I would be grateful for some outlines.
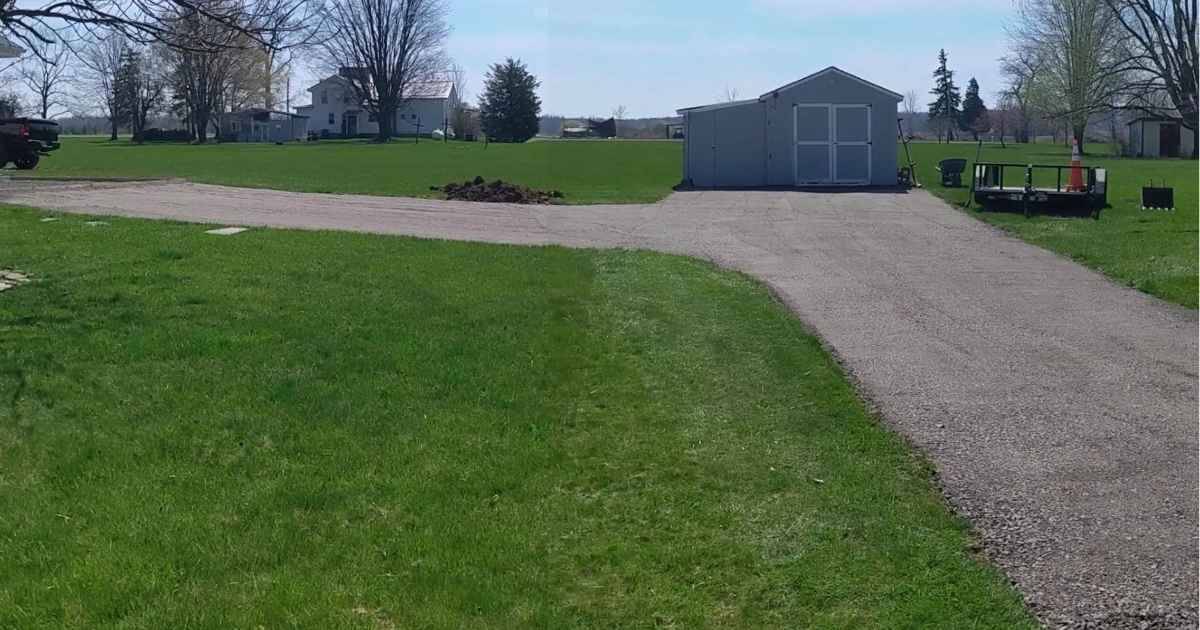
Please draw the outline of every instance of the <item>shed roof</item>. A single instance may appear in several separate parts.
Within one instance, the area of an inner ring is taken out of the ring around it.
[[[748,105],[758,103],[759,99],[755,98],[746,100],[736,101],[684,108],[677,110],[677,114],[691,113],[717,110]]]
[[[829,74],[834,74],[851,80],[892,97],[898,101],[902,101],[904,97],[900,94],[859,77],[834,66],[830,66],[822,70],[768,92],[760,96],[760,100],[765,99],[779,92],[784,91]]]
[[[905,98],[900,94],[868,81],[834,66],[831,66],[766,93],[757,98],[738,101],[685,108],[677,110],[678,114],[709,111],[742,106],[764,101],[779,92],[790,89],[829,74],[834,74],[858,83],[893,98],[898,102]]]
[[[1129,120],[1126,124],[1129,126],[1143,122],[1158,122],[1181,123],[1181,118],[1173,118],[1166,116],[1141,116]]]

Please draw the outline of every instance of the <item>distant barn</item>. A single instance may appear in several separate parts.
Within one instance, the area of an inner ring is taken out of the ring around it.
[[[561,134],[561,138],[613,138],[617,136],[616,120],[611,118],[606,120],[595,120],[589,119],[581,121],[574,120],[564,121]]]

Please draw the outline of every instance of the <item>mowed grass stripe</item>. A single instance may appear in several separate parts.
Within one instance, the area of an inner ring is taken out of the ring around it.
[[[199,145],[111,143],[105,139],[67,138],[62,149],[42,161],[34,176],[140,177],[182,177],[192,182],[317,193],[346,193],[418,197],[441,197],[429,188],[480,177],[490,180],[499,179],[535,188],[562,191],[567,204],[622,203],[650,203],[664,198],[681,178],[682,142],[662,141],[535,142],[524,144],[495,144],[399,140],[383,145],[360,140],[281,145],[245,143]]]
[[[995,570],[971,554],[967,528],[947,511],[924,465],[871,419],[821,345],[756,282],[693,260],[647,253],[490,246],[362,235],[255,230],[231,238],[205,235],[201,226],[119,219],[91,228],[79,216],[41,224],[35,211],[0,209],[0,265],[29,271],[36,281],[0,295],[0,553],[0,626],[25,628],[722,627],[1031,627],[1018,597]]]

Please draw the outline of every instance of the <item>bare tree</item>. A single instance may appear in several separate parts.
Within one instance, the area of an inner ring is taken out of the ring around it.
[[[1031,46],[1021,40],[1019,34],[1014,38],[1011,53],[1000,59],[1001,71],[1008,83],[1000,95],[1007,99],[1018,116],[1013,125],[1014,140],[1018,143],[1029,143],[1031,139],[1034,99],[1041,74],[1042,60],[1039,46]]]
[[[378,122],[378,140],[386,143],[394,134],[396,114],[417,92],[419,86],[445,76],[450,64],[443,50],[449,31],[446,21],[447,8],[442,0],[340,0],[331,5],[328,20],[332,33],[324,43],[329,60],[348,82],[363,107],[373,114]]]
[[[41,118],[49,119],[53,110],[57,115],[65,112],[66,83],[69,79],[68,68],[69,50],[64,44],[55,42],[39,47],[37,54],[26,57],[18,68],[18,74],[23,84],[35,98]]]
[[[468,135],[478,135],[478,122],[473,115],[468,106],[469,96],[467,89],[467,75],[465,69],[455,62],[450,68],[448,75],[452,83],[455,100],[451,105],[451,119],[449,123],[455,136],[460,139]]]
[[[118,85],[123,54],[129,45],[125,37],[118,32],[111,33],[105,38],[91,41],[80,50],[78,55],[82,68],[81,83],[86,91],[81,100],[95,105],[110,124],[110,140],[117,141],[118,129],[122,119],[121,98]],[[86,106],[79,109],[91,109]]]
[[[118,77],[118,92],[120,96],[121,108],[128,120],[134,143],[142,143],[149,116],[162,107],[168,80],[165,67],[164,52],[160,47],[146,47],[141,49],[126,48]]]
[[[739,93],[737,89],[726,85],[722,97],[725,102],[736,102],[738,99]]]
[[[14,93],[0,93],[0,118],[8,118],[15,117],[21,114],[23,109],[20,97]]]
[[[90,39],[105,39],[116,34],[135,44],[162,43],[173,47],[210,48],[229,43],[175,39],[175,23],[181,17],[198,17],[217,22],[245,36],[236,43],[243,46],[247,41],[278,48],[282,39],[293,45],[298,41],[311,41],[322,25],[323,8],[320,0],[242,0],[235,2],[212,2],[205,0],[39,0],[19,3],[15,0],[0,0],[0,33],[36,53],[37,49],[69,31],[86,34]],[[49,25],[72,27],[68,29],[50,30]]]
[[[1088,121],[1094,114],[1108,109],[1113,86],[1120,78],[1122,62],[1119,22],[1103,0],[1021,0],[1018,25],[1014,32],[1019,47],[1037,51],[1042,62],[1039,80],[1053,97],[1045,113],[1070,127],[1071,135],[1083,152]]]
[[[227,110],[244,106],[255,95],[262,96],[255,69],[261,68],[258,48],[244,45],[246,36],[238,30],[231,29],[219,21],[197,15],[182,16],[175,25],[176,33],[172,36],[178,41],[198,41],[213,42],[214,46],[176,48],[169,53],[168,63],[171,67],[171,82],[176,101],[180,103],[196,141],[200,143],[208,142],[210,127],[215,131],[219,128],[219,115]]]
[[[1198,114],[1197,73],[1200,68],[1197,55],[1197,0],[1104,0],[1119,24],[1125,43],[1121,50],[1125,53],[1120,65],[1126,72],[1118,88],[1117,107],[1175,118],[1186,128],[1196,131]],[[1192,157],[1197,157],[1195,143]]]
[[[904,94],[903,105],[903,110],[908,123],[908,136],[912,138],[914,121],[918,100],[918,96],[915,91],[909,90]]]

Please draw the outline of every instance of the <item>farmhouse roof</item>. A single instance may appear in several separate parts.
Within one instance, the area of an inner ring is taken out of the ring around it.
[[[429,81],[410,84],[407,90],[409,94],[406,98],[421,99],[442,99],[449,98],[453,89],[453,83],[449,81]],[[308,89],[309,92],[315,92],[323,85],[329,83],[335,83],[343,87],[350,87],[347,79],[339,75],[333,75],[322,80]]]

